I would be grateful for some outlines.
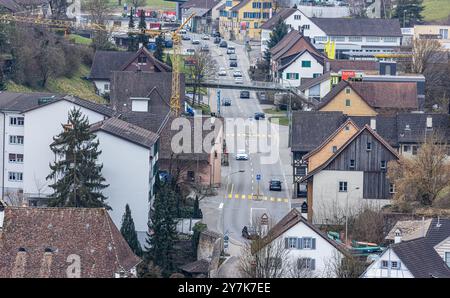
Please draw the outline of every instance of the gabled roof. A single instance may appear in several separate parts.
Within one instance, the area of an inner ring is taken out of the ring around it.
[[[387,19],[351,18],[309,18],[313,22],[329,36],[370,36],[393,37],[402,37],[399,20],[397,19]]]
[[[151,149],[158,139],[158,135],[153,132],[130,123],[124,121],[118,118],[114,117],[92,124],[91,127],[91,131],[95,132],[98,131],[103,131],[138,145],[146,148]]]
[[[181,8],[183,9],[198,8],[207,8],[208,10],[212,8],[217,5],[220,1],[221,0],[189,0],[181,4]]]
[[[384,239],[389,240],[395,241],[395,233],[397,229],[401,231],[401,237],[402,241],[407,241],[417,239],[425,236],[430,226],[432,220],[431,218],[426,220],[399,220],[390,231]]]
[[[342,112],[332,112],[310,111],[294,111],[292,118],[292,146],[291,144],[292,151],[308,152],[314,149],[325,141],[346,119]]]
[[[309,53],[319,64],[323,65],[324,61],[323,57],[319,56],[312,52],[311,52],[307,49],[306,49],[296,54],[289,56],[291,57],[282,58],[281,60],[281,64],[278,68],[278,71],[282,71],[306,53]]]
[[[399,156],[396,150],[391,147],[386,141],[367,125],[366,125],[362,128],[355,134],[341,147],[326,161],[321,165],[310,172],[299,181],[301,182],[306,181],[317,173],[324,169],[326,167],[338,156],[356,139],[365,131],[369,132],[375,138],[398,159],[400,157]]]
[[[307,221],[296,208],[292,208],[288,214],[284,216],[281,220],[270,229],[267,234],[262,240],[262,244],[263,245],[259,246],[259,250],[269,243],[281,236],[287,231],[298,224],[301,223],[305,225],[312,230],[319,236],[321,237],[333,246],[338,250],[345,255],[349,254],[344,245],[336,242],[330,239],[320,230],[312,224]],[[256,250],[252,249],[252,253],[256,253]]]
[[[169,72],[171,71],[171,67],[155,58],[151,52],[144,47],[142,47],[133,55],[118,69],[123,71],[127,69],[141,54],[143,54],[148,57],[149,61],[146,63],[151,63],[161,72]]]
[[[334,138],[338,133],[344,129],[344,127],[350,124],[352,124],[357,128],[359,127],[353,122],[351,118],[349,118],[337,129],[321,144],[313,150],[312,150],[305,155],[304,154],[303,159],[307,159],[320,150]]]
[[[399,143],[422,143],[425,138],[426,134],[430,134],[433,131],[438,131],[450,144],[450,115],[446,114],[432,113],[402,113],[397,116],[397,138]],[[427,117],[432,117],[432,129],[426,129]]]
[[[205,259],[201,259],[184,265],[178,268],[185,272],[192,274],[199,274],[204,273],[202,274],[207,274],[209,271],[210,262],[209,261]]]
[[[450,237],[450,219],[439,219],[434,218],[429,226],[426,236],[413,240],[407,241],[403,241],[397,244],[393,244],[391,247],[397,255],[406,266],[415,278],[428,278],[433,277],[444,278],[450,278],[450,269],[439,255],[433,247],[449,237]],[[438,221],[441,226],[438,226]]]
[[[395,109],[398,110],[405,109],[409,110],[414,109],[418,109],[417,84],[413,82],[356,82],[341,80],[336,86],[332,88],[330,92],[322,98],[322,102],[318,105],[318,109],[322,108],[332,101],[337,95],[347,87],[349,87],[359,95],[370,107],[375,108]]]
[[[133,57],[135,56],[135,52],[111,51],[96,51],[93,60],[89,77],[91,79],[98,79],[109,80],[111,76],[111,72],[121,70],[123,65]]]
[[[0,0],[0,6],[2,6],[14,13],[17,12],[25,10],[17,1],[11,0]]]
[[[81,262],[81,270],[80,274],[82,278],[113,278],[115,274],[122,270],[127,271],[138,265],[141,261],[132,251],[104,208],[41,208],[19,207],[5,207],[4,222],[0,243],[0,277],[5,278],[16,277],[35,278],[39,277],[60,278],[68,277],[66,271],[73,260],[69,258],[79,256]],[[19,265],[22,256],[24,266]]]
[[[322,53],[319,52],[310,41],[308,37],[303,36],[302,34],[295,30],[291,30],[278,44],[273,47],[270,51],[272,55],[271,60],[275,61],[297,54],[302,52],[307,49],[311,54],[315,54],[318,60],[322,60],[322,65],[324,57]]]
[[[240,3],[239,3],[233,7],[232,7],[231,11],[237,11],[241,8],[245,6],[247,4],[251,2],[253,0],[241,0]]]
[[[304,91],[307,89],[323,82],[330,79],[331,75],[331,72],[325,72],[325,73],[315,78],[313,78],[310,80],[299,86],[298,89],[303,92]]]
[[[277,23],[278,23],[279,19],[282,19],[284,21],[296,11],[298,10],[294,8],[281,8],[279,12],[274,15],[269,19],[260,27],[261,29],[272,30]]]

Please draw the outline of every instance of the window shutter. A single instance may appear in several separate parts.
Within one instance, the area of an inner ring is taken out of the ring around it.
[[[302,244],[304,244],[302,242],[302,238],[297,238],[297,249],[302,249],[303,248]]]
[[[316,249],[316,239],[314,238],[312,238],[312,249]]]
[[[288,249],[288,238],[285,238],[285,249]]]
[[[299,73],[296,73],[295,76],[296,79],[299,79]]]
[[[401,269],[401,263],[399,260],[397,263],[397,269]]]
[[[311,259],[311,270],[315,270],[315,259]]]

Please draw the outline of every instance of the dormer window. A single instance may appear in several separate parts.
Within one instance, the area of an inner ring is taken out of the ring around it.
[[[433,121],[432,117],[428,116],[426,120],[426,128],[428,129],[432,129],[433,125],[432,124],[432,119]]]
[[[396,229],[395,232],[395,236],[397,237],[401,237],[402,235],[401,230],[400,229]]]

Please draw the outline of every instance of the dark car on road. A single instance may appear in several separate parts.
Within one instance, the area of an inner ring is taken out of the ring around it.
[[[276,179],[272,179],[271,181],[270,179],[269,186],[269,190],[274,191],[280,191],[282,190],[281,181]]]
[[[255,121],[256,120],[265,119],[265,114],[260,112],[258,112],[254,114]]]
[[[220,32],[214,32],[213,35],[213,37],[219,37],[220,38],[221,37]]]
[[[226,41],[221,41],[219,45],[219,47],[223,48],[227,48],[227,46],[228,46]]]
[[[219,37],[215,37],[214,40],[214,44],[220,44],[221,40],[221,38]]]
[[[231,99],[224,99],[223,104],[225,106],[231,106]]]
[[[250,92],[248,91],[240,91],[240,98],[250,98]]]
[[[238,66],[237,61],[232,60],[231,62],[230,60],[230,67],[237,67]]]
[[[254,227],[250,227],[244,226],[242,230],[242,237],[246,239],[253,240],[258,239],[259,237],[257,233],[255,228]]]

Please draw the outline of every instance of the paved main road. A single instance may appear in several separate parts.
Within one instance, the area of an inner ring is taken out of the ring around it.
[[[222,185],[218,196],[205,198],[201,204],[204,216],[204,221],[208,224],[208,228],[221,233],[228,232],[229,237],[233,239],[235,243],[244,243],[245,239],[240,235],[244,225],[251,225],[251,216],[259,216],[263,213],[267,213],[274,224],[289,211],[290,201],[290,186],[287,182],[290,178],[289,174],[290,154],[288,148],[288,127],[276,125],[276,130],[265,130],[269,120],[253,120],[254,112],[263,112],[254,92],[250,92],[250,99],[240,99],[240,90],[229,90],[221,89],[221,99],[231,98],[231,106],[220,106],[220,114],[227,119],[241,119],[253,124],[246,132],[225,130],[228,148],[230,165],[222,168]],[[248,57],[244,46],[227,41],[229,45],[235,46],[238,59],[238,68],[230,68],[228,56],[225,48],[219,48],[212,40],[206,41],[202,40],[200,35],[190,34],[191,38],[194,37],[209,45],[211,55],[217,62],[217,69],[224,67],[227,71],[227,77],[217,77],[217,79],[233,79],[233,71],[239,69],[243,74],[244,82],[249,81],[248,71],[249,63]],[[266,141],[270,144],[279,144],[271,150],[276,158],[271,162],[264,162],[264,157],[270,154],[249,151],[251,142],[257,140]],[[210,102],[212,111],[217,112],[217,90],[211,89],[209,93],[209,99],[204,100]],[[283,184],[283,191],[269,191],[269,182],[272,178],[281,180]],[[245,149],[249,156],[247,161],[235,159],[235,152],[240,149]],[[190,41],[183,41],[184,48],[195,48]],[[256,125],[260,125],[264,130],[258,130]],[[262,178],[258,181],[257,174]],[[259,196],[257,196],[259,185]],[[234,142],[235,146],[231,147]]]

